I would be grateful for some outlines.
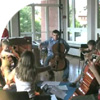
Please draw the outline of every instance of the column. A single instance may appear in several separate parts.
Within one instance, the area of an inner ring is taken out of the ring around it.
[[[87,37],[88,41],[91,39],[95,40],[96,37],[95,36],[96,32],[95,34],[95,0],[87,0],[88,13],[87,14],[87,22],[88,20],[87,24],[88,22],[87,26],[88,24],[87,31]]]
[[[19,35],[20,30],[19,29],[19,13],[16,13],[12,19],[10,20],[11,30],[11,37],[18,37]]]

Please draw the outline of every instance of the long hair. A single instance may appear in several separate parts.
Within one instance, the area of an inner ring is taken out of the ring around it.
[[[34,54],[30,51],[24,51],[21,55],[20,59],[19,59],[17,68],[16,69],[16,74],[17,78],[23,81],[27,81],[28,82],[29,81],[33,81],[36,77],[36,72],[35,61]]]

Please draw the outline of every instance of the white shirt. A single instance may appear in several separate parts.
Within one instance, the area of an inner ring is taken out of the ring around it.
[[[35,97],[34,96],[34,87],[33,82],[25,82],[20,80],[16,77],[15,76],[15,80],[17,92],[21,92],[24,91],[28,92],[29,96],[29,98]]]

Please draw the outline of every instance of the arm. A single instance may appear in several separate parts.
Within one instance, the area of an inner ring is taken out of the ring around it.
[[[41,67],[36,67],[37,73],[40,73],[46,71],[51,70],[51,67],[49,66],[45,67],[41,65]]]
[[[14,56],[14,54],[9,52],[7,52],[3,50],[1,53],[1,58],[2,56],[2,55],[13,56]]]
[[[69,44],[64,40],[63,41],[64,45],[66,49],[66,54],[67,54],[70,48]]]
[[[86,52],[89,51],[89,48],[80,48],[81,53],[82,52]]]
[[[38,67],[36,68],[38,73],[50,70],[53,70],[55,65],[54,63],[50,63],[48,64],[50,65],[46,66],[41,65],[41,67]]]
[[[11,49],[13,56],[14,56],[19,59],[20,58],[18,53],[11,47],[10,49]]]
[[[14,78],[15,76],[15,69],[17,68],[15,68],[11,71],[13,72],[10,72],[7,78],[7,82],[10,86],[10,84]]]
[[[40,43],[40,50],[42,47],[46,47],[46,49],[49,43],[49,40],[47,40],[45,41]]]
[[[85,52],[84,57],[86,60],[91,60],[93,57],[93,55],[97,55],[96,52],[97,54],[97,50],[94,50],[88,53],[86,53]]]

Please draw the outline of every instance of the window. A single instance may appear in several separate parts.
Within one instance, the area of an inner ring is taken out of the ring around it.
[[[87,27],[87,0],[75,0],[75,27],[78,28]]]
[[[100,28],[100,0],[98,0],[97,5],[97,28]]]
[[[68,27],[72,27],[72,0],[68,0]]]
[[[32,4],[28,6],[27,6],[21,10],[20,11],[20,35],[23,36],[32,36],[32,40],[39,41],[40,43],[41,39],[43,41],[47,39],[50,35],[51,33],[54,29],[58,29],[59,19],[59,14],[58,9],[59,7],[58,0],[38,0],[33,3],[35,4]]]
[[[21,10],[20,11],[20,33],[22,34],[26,32],[31,32],[32,31],[31,27],[32,21],[31,22],[32,18],[32,13],[31,8],[32,7],[28,6],[26,7]]]
[[[95,33],[96,31],[96,35],[97,37],[96,38],[97,40],[100,35],[100,0],[96,0],[96,15],[95,13],[96,19],[96,29]]]
[[[72,41],[72,32],[68,32],[68,40],[71,41]]]
[[[82,43],[86,43],[87,41],[87,0],[67,0],[67,5],[68,9],[67,7],[68,11],[67,9],[68,21],[68,26],[67,24],[68,28],[67,29],[68,41],[72,43],[80,43],[78,44]],[[83,38],[84,36],[84,40]]]
[[[46,25],[44,24],[46,23],[45,20],[46,22],[45,17],[45,9],[47,8],[39,6],[35,6],[35,40],[37,41],[41,39],[41,33],[45,34],[45,29]],[[45,35],[44,36],[45,38]]]

